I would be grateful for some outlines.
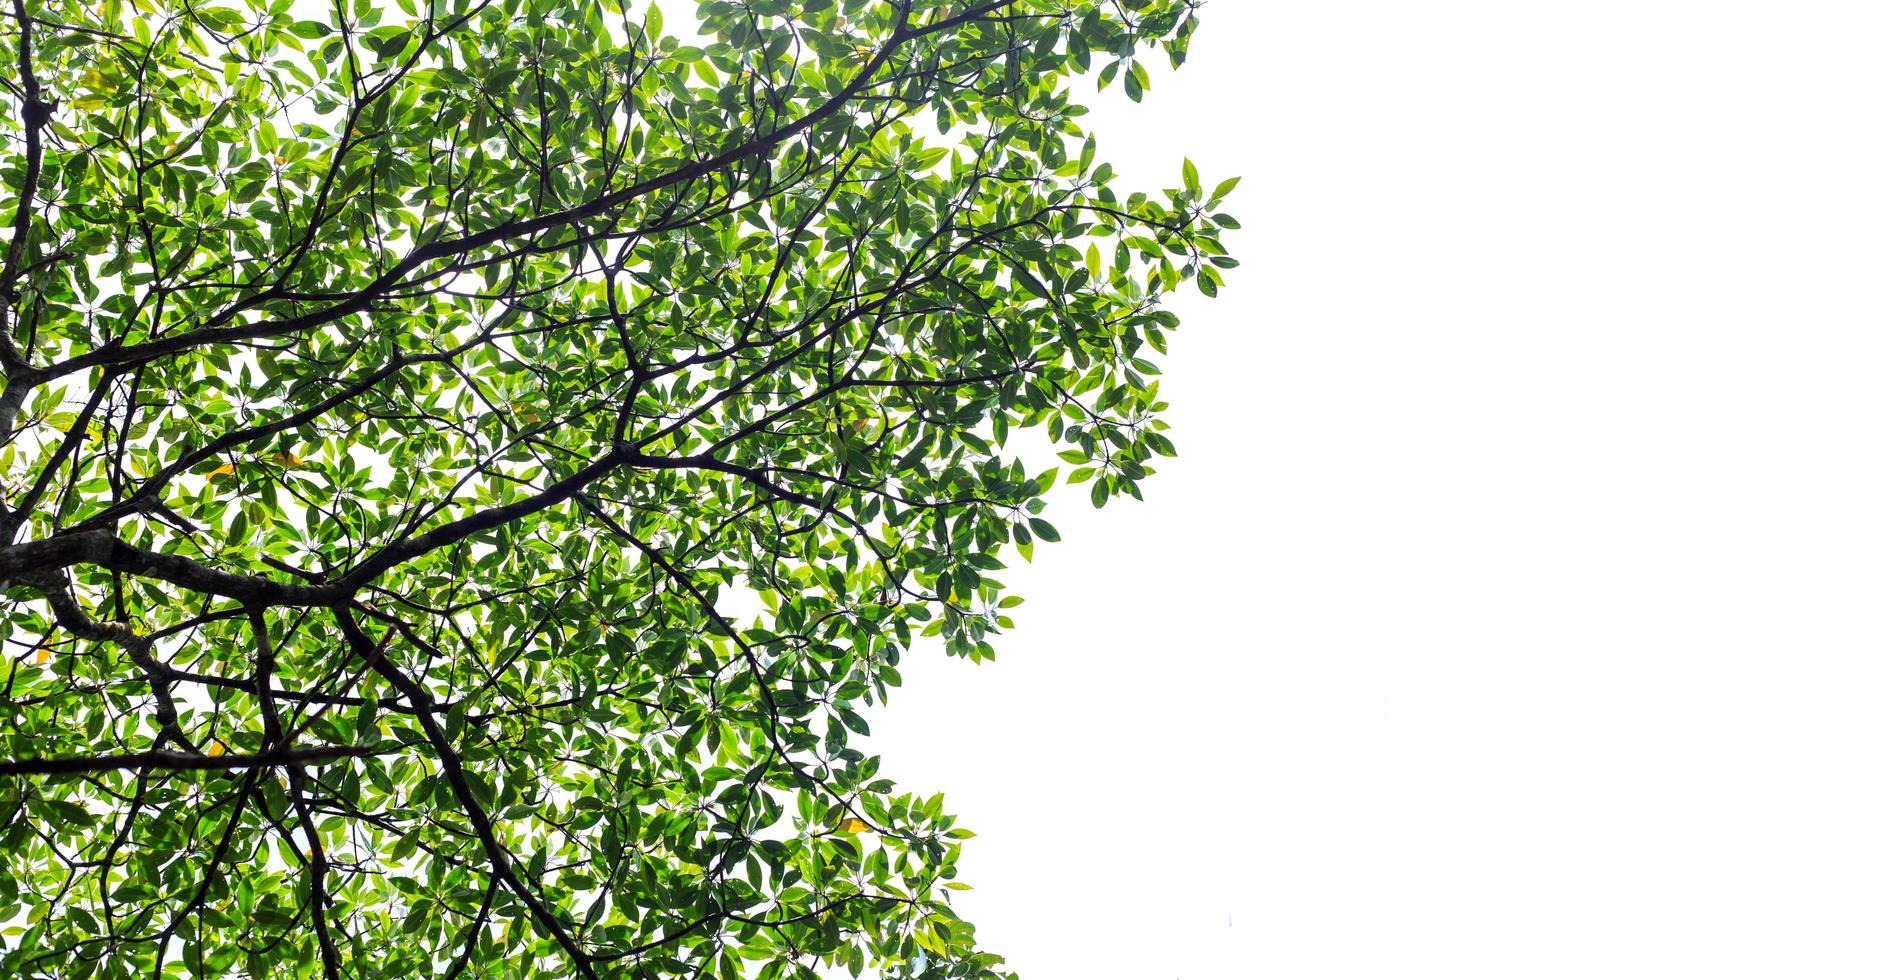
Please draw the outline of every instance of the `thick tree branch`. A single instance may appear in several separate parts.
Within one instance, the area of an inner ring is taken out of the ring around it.
[[[418,247],[349,298],[308,313],[276,321],[200,329],[134,345],[104,347],[45,368],[41,373],[46,380],[98,366],[139,364],[209,344],[265,339],[295,333],[369,310],[381,296],[433,262],[454,258],[487,246],[597,219],[652,193],[703,177],[736,163],[766,153],[833,116],[874,83],[880,70],[903,44],[961,28],[1007,6],[1010,0],[995,0],[931,24],[914,27],[908,23],[912,0],[899,0],[896,19],[899,26],[840,90],[803,116],[710,157],[633,184],[580,205],[532,217],[501,223],[481,232],[437,241]]]
[[[513,868],[513,858],[497,839],[491,819],[471,787],[460,756],[431,711],[433,696],[380,652],[379,646],[360,628],[349,608],[337,607],[332,610],[352,650],[409,700],[424,734],[438,758],[442,775],[460,804],[495,873],[552,936],[585,978],[597,980],[588,955],[543,901],[524,884]]]
[[[251,754],[230,754],[215,756],[160,750],[120,755],[17,759],[0,761],[0,776],[69,775],[130,769],[149,769],[181,771],[239,770],[302,764],[317,764],[345,759],[369,757],[399,751],[402,747],[321,746]]]
[[[338,586],[299,585],[219,570],[180,555],[151,551],[130,545],[107,531],[87,531],[27,542],[0,549],[0,582],[23,580],[31,576],[83,564],[110,569],[131,575],[164,581],[201,593],[225,596],[246,603],[298,606],[329,606],[349,594]]]

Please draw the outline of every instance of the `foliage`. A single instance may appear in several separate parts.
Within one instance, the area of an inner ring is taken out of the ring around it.
[[[963,838],[937,799],[900,792],[853,742],[919,636],[980,660],[1008,622],[999,554],[1057,538],[1040,499],[1065,476],[1103,501],[1136,490],[1156,455],[1169,455],[1151,359],[1177,321],[1158,301],[1183,282],[1217,292],[1224,185],[1122,195],[1079,125],[1072,81],[1144,93],[1146,50],[1180,61],[1195,23],[1191,0],[705,0],[692,44],[664,33],[658,10],[563,0],[344,0],[307,7],[287,0],[12,0],[0,219],[13,218],[0,276],[0,516],[6,761],[0,764],[0,973],[22,976],[636,977],[995,976],[999,966],[947,904]],[[1004,444],[1014,430],[1058,442],[1066,467],[1034,474]]]

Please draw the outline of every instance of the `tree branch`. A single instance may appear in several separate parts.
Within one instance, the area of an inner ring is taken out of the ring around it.
[[[0,776],[68,775],[131,769],[155,769],[175,771],[240,770],[299,764],[323,763],[344,759],[369,757],[399,751],[401,747],[322,746],[261,753],[213,756],[158,750],[122,755],[19,759],[0,761]]]

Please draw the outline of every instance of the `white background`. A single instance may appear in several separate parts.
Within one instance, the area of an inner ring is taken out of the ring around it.
[[[1027,599],[992,665],[953,662],[922,646],[905,661],[907,685],[872,724],[889,773],[946,801],[980,835],[966,846],[962,910],[1027,979],[1895,977],[1902,974],[1902,318],[1902,4],[1831,2],[1217,2],[1180,72],[1154,71],[1155,91],[1139,107],[1113,100],[1089,118],[1128,190],[1172,184],[1187,151],[1208,183],[1239,173],[1233,287],[1214,303],[1189,295],[1165,377],[1180,452],[1146,488],[1150,500],[1091,511],[1083,492],[1065,493],[1050,513],[1066,538],[1009,579]]]

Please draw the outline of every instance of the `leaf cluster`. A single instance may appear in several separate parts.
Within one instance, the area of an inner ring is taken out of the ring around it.
[[[1181,285],[1220,290],[1230,181],[1126,194],[1082,127],[1077,80],[1143,95],[1149,53],[1180,62],[1197,21],[1191,0],[705,0],[690,44],[652,8],[572,0],[101,0],[53,0],[0,13],[11,112],[0,119],[0,219],[13,219],[0,269],[0,744],[0,971],[13,976],[636,977],[999,977],[1002,967],[949,904],[965,837],[939,798],[901,791],[855,741],[919,637],[980,660],[1009,622],[1003,555],[1059,539],[1043,502],[1060,482],[1084,483],[1094,503],[1133,494],[1169,443],[1155,362],[1178,322],[1162,300]],[[1060,466],[1027,467],[1026,448],[1053,444]]]

